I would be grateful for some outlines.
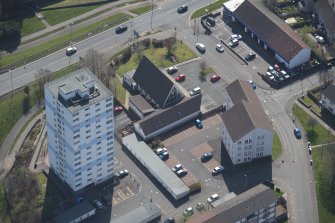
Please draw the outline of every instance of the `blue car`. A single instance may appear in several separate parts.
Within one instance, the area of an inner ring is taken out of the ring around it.
[[[297,139],[301,139],[301,132],[299,128],[295,128],[294,130],[294,134]]]
[[[248,80],[248,81],[253,89],[256,89],[257,87],[255,83],[251,80]]]
[[[196,119],[195,121],[195,125],[198,129],[202,129],[203,127],[202,121],[200,119]]]
[[[210,160],[211,158],[212,160],[213,154],[214,153],[208,152],[206,153],[205,153],[201,156],[201,160],[202,162],[206,162]]]

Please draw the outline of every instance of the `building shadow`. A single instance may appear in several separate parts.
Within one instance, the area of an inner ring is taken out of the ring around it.
[[[221,148],[221,163],[225,168],[222,174],[224,180],[227,187],[230,192],[234,192],[236,195],[240,194],[249,189],[265,181],[269,181],[272,182],[272,161],[271,156],[258,159],[255,159],[251,162],[243,164],[235,165],[232,163],[224,145],[220,139],[221,146],[217,148]]]

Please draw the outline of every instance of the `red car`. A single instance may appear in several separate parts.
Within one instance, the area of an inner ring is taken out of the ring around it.
[[[186,76],[185,74],[181,74],[179,75],[174,79],[178,82],[181,82],[185,80]]]
[[[273,66],[276,71],[279,72],[280,72],[280,68],[279,65],[276,64]]]
[[[212,75],[210,79],[212,81],[210,82],[215,82],[221,79],[221,77],[215,74],[213,75]]]
[[[114,109],[114,113],[119,113],[123,111],[123,107],[121,106],[115,106]]]

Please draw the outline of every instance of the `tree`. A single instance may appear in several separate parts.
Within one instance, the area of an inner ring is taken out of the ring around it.
[[[206,61],[202,60],[199,62],[200,71],[201,69],[200,73],[203,77],[206,73],[207,64]]]
[[[83,59],[83,66],[84,66],[90,69],[90,70],[101,82],[107,86],[109,85],[110,70],[109,68],[110,66],[108,62],[108,58],[105,55],[98,52],[96,50],[90,49],[86,54]]]
[[[50,79],[51,71],[47,69],[40,69],[40,71],[39,69],[35,75],[35,78],[37,81],[39,85],[39,101],[40,103],[40,98],[42,97],[44,88],[44,84],[48,83]]]

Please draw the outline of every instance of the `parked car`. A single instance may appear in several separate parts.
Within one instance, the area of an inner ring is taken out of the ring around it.
[[[315,37],[317,41],[317,42],[322,43],[324,43],[324,38],[318,35],[316,35]]]
[[[202,121],[200,119],[196,119],[195,121],[195,125],[198,129],[202,129],[203,127]]]
[[[71,47],[73,46],[69,47],[66,49],[66,55],[69,56],[75,54],[77,51],[76,47]]]
[[[198,204],[197,202],[196,208],[198,211],[202,211],[204,209],[205,205],[204,204],[199,202]]]
[[[118,173],[118,176],[120,179],[126,177],[129,173],[130,172],[126,169],[122,170]]]
[[[313,166],[313,160],[310,160],[310,166]]]
[[[199,87],[197,87],[195,88],[189,92],[190,96],[193,96],[201,93],[201,88]]]
[[[207,16],[206,23],[207,25],[213,27],[214,27],[216,23],[215,19],[211,16],[209,16],[208,18]]]
[[[294,134],[297,139],[301,139],[301,132],[299,128],[294,128]]]
[[[238,39],[234,39],[232,40],[227,44],[231,47],[235,47],[239,44],[239,40]]]
[[[169,153],[167,152],[163,152],[163,153],[159,155],[160,159],[164,161],[168,159],[169,159]]]
[[[254,52],[250,52],[245,56],[245,60],[250,61],[256,58],[256,54]]]
[[[96,208],[100,210],[103,209],[103,204],[98,200],[94,200],[93,203]]]
[[[201,161],[203,162],[206,162],[213,158],[213,153],[209,152],[206,152],[208,153],[204,153],[201,157]]]
[[[214,83],[215,82],[216,82],[221,79],[221,77],[215,74],[211,76],[210,81]]]
[[[308,146],[308,151],[311,156],[312,153],[312,147],[310,146]]]
[[[114,109],[114,113],[119,113],[123,111],[123,107],[121,106],[115,106]]]
[[[165,152],[167,152],[167,149],[165,148],[159,148],[156,150],[156,154],[159,155]]]
[[[217,44],[216,46],[216,50],[221,53],[223,53],[224,52],[224,48],[221,44]]]
[[[178,164],[176,165],[172,168],[173,173],[174,172],[175,173],[180,170],[182,169],[182,165],[180,164]]]
[[[219,195],[218,194],[214,194],[208,198],[207,201],[209,203],[215,202],[214,201],[219,199]]]
[[[176,66],[172,66],[168,68],[167,71],[168,74],[172,74],[178,71],[178,68]]]
[[[253,89],[256,89],[257,87],[255,83],[251,80],[248,80],[248,81]]]
[[[218,166],[214,168],[213,168],[211,172],[212,172],[212,175],[216,175],[222,173],[224,169],[224,167],[220,165],[221,166]]]
[[[185,216],[189,216],[193,214],[194,212],[193,208],[191,207],[187,207],[189,208],[185,209],[184,214]]]
[[[123,33],[123,32],[127,31],[128,28],[127,25],[121,25],[117,27],[115,31],[116,31],[117,34]]]
[[[163,222],[166,223],[175,223],[175,219],[172,217],[171,217],[167,219]]]
[[[182,170],[178,170],[176,173],[178,177],[182,177],[186,175],[187,175],[187,170],[185,169],[180,169]]]
[[[235,34],[231,35],[230,39],[231,41],[235,39],[237,40],[241,40],[242,38],[242,36],[238,34]]]
[[[181,82],[185,80],[186,76],[185,74],[179,74],[175,79],[177,82]]]
[[[105,194],[102,195],[102,200],[106,205],[106,206],[110,207],[112,204],[111,198],[110,198]]]
[[[188,11],[188,7],[189,6],[183,5],[179,7],[178,6],[177,12],[180,13],[184,13]]]
[[[206,49],[205,45],[201,43],[196,43],[196,48],[202,53],[204,53]]]
[[[278,64],[274,64],[274,69],[278,72],[282,71],[281,70],[279,65]]]

